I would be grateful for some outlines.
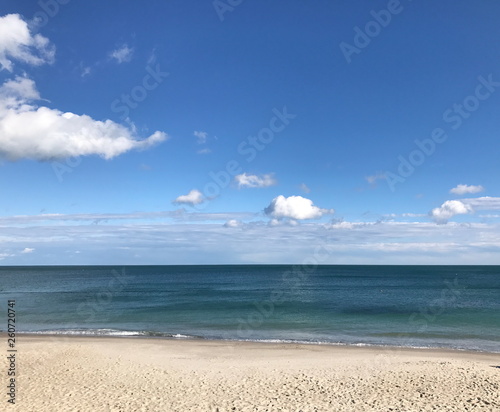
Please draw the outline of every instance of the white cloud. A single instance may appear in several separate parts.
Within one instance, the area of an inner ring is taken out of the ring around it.
[[[140,212],[140,218],[125,222],[112,221],[106,224],[96,225],[75,222],[63,214],[60,220],[34,226],[28,221],[22,226],[9,226],[6,221],[2,223],[0,257],[11,265],[26,265],[26,257],[37,258],[29,264],[130,264],[178,264],[277,263],[299,264],[306,259],[317,258],[320,264],[446,264],[452,261],[456,264],[500,264],[500,224],[486,224],[482,223],[437,225],[433,223],[359,222],[355,230],[328,230],[323,223],[310,222],[295,226],[282,220],[273,225],[262,222],[258,224],[245,224],[236,230],[223,227],[224,222],[233,219],[248,219],[240,216],[225,216],[225,220],[214,222],[193,222],[188,219],[185,223],[145,220]],[[36,254],[26,255],[18,253],[28,244],[32,248],[36,248]]]
[[[321,209],[313,205],[313,202],[309,199],[299,196],[291,196],[286,198],[282,195],[280,195],[273,199],[268,207],[264,211],[267,215],[276,219],[288,218],[297,220],[312,219],[316,219],[321,217],[325,214],[334,213],[334,209]]]
[[[0,156],[12,160],[27,158],[39,160],[49,160],[74,156],[97,155],[109,159],[133,149],[145,149],[169,138],[165,133],[157,131],[147,138],[139,141],[135,131],[110,120],[98,121],[86,115],[79,115],[68,112],[64,113],[56,109],[36,106],[32,101],[40,99],[34,82],[28,78],[19,76],[12,80],[6,81],[0,88]]]
[[[33,252],[34,251],[36,250],[33,248],[25,248],[20,252],[23,254],[28,254]]]
[[[364,226],[366,224],[362,223],[358,223],[343,221],[338,221],[340,222],[335,222],[328,226],[327,227],[327,228],[334,229],[346,229],[350,230],[360,226]]]
[[[471,206],[462,202],[458,200],[448,200],[439,207],[434,209],[430,213],[431,217],[438,223],[445,223],[452,217],[456,215],[473,213],[473,210]]]
[[[187,195],[182,195],[178,197],[174,200],[174,203],[179,204],[188,204],[193,206],[201,203],[205,200],[203,197],[202,193],[196,189],[192,189]]]
[[[459,200],[450,200],[445,202],[438,208],[433,209],[430,213],[430,216],[438,223],[445,223],[452,217],[459,214],[466,214],[473,213],[478,210],[489,210],[491,211],[500,210],[500,197],[489,197],[472,198],[468,198]]]
[[[197,154],[207,154],[211,153],[211,150],[208,148],[203,148],[205,149],[201,149],[197,151]]]
[[[125,44],[120,47],[114,50],[109,54],[111,58],[115,59],[118,64],[131,61],[134,50],[131,48],[126,44]]]
[[[247,175],[246,173],[242,173],[244,174],[236,175],[234,179],[238,184],[238,188],[245,187],[256,188],[260,188],[272,186],[277,184],[277,181],[274,179],[273,174],[266,174],[261,176],[253,175]]]
[[[19,102],[27,102],[33,100],[39,100],[40,96],[34,81],[26,77],[16,76],[15,79],[7,80],[0,88],[0,108],[5,108],[11,106],[15,106],[19,104]]]
[[[54,62],[55,48],[47,38],[39,34],[35,34],[31,33],[27,23],[23,20],[19,14],[11,14],[0,17],[0,65],[2,70],[5,69],[12,72],[14,63],[12,62],[15,60],[35,66]]]
[[[481,192],[485,190],[483,186],[479,185],[468,185],[460,184],[453,188],[449,191],[449,193],[458,195],[471,194],[477,193]]]
[[[486,197],[460,199],[462,200],[460,201],[470,206],[475,210],[500,210],[500,197],[493,197],[485,196]]]
[[[238,220],[234,219],[230,219],[232,220],[228,220],[224,225],[224,227],[231,228],[236,228],[242,226],[242,222]]]
[[[207,132],[199,131],[194,131],[193,134],[196,138],[197,136],[197,143],[199,144],[205,144],[208,136]]]

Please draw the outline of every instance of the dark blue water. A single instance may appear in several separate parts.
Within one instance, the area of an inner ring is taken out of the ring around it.
[[[321,266],[315,267],[272,265],[220,266],[137,266],[115,267],[102,266],[70,267],[0,267],[0,306],[6,320],[7,299],[16,299],[18,330],[28,332],[134,335],[249,340],[284,341],[342,344],[366,344],[423,347],[443,347],[500,352],[500,266]]]

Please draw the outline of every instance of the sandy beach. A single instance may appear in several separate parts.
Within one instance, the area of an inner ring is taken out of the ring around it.
[[[3,394],[5,410],[42,412],[65,411],[159,411],[163,412],[212,411],[402,411],[500,411],[500,354],[449,351],[283,344],[129,338],[72,337],[19,335],[17,346],[16,405],[7,404],[7,394]]]

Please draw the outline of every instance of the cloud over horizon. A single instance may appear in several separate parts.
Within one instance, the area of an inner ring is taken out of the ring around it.
[[[173,202],[175,204],[188,204],[192,206],[199,204],[204,202],[205,200],[202,193],[198,190],[197,189],[193,189],[186,195],[182,195],[177,197]]]
[[[473,208],[459,200],[448,200],[439,207],[433,209],[430,213],[430,215],[437,223],[442,224],[446,223],[451,217],[462,214],[466,214],[473,213]]]
[[[314,205],[313,204],[312,200],[299,196],[291,196],[286,198],[282,195],[280,195],[273,199],[269,205],[269,206],[264,209],[265,214],[273,218],[278,219],[288,218],[296,220],[317,219],[326,214],[330,214],[334,213],[334,209],[322,209]]]
[[[487,197],[460,199],[462,200],[449,200],[445,202],[439,207],[432,210],[429,214],[437,223],[442,224],[447,223],[449,219],[457,215],[464,214],[471,214],[478,210],[500,210],[500,198],[496,197],[491,197],[485,196]]]

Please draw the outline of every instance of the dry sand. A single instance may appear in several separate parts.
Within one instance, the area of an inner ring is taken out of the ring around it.
[[[329,411],[405,411],[500,411],[500,354],[491,354],[451,351],[369,348],[311,345],[245,343],[127,338],[105,338],[33,336],[19,335],[17,347],[18,376],[16,405],[8,404],[5,390],[0,410],[11,411],[55,412],[72,411],[93,412],[116,411],[203,412],[220,411]]]

